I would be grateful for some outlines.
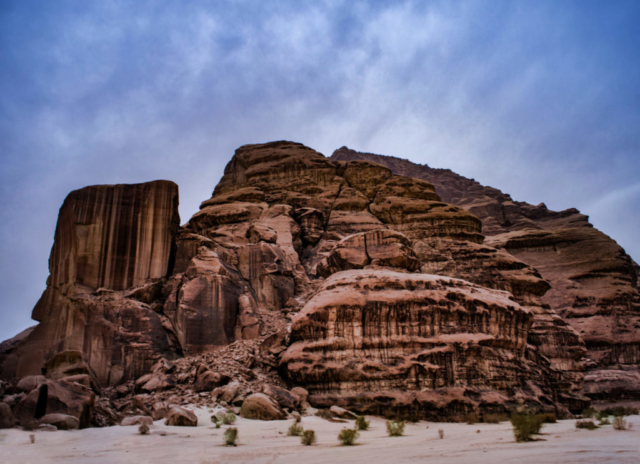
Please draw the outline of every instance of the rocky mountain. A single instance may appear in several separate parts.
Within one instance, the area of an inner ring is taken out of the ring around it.
[[[452,173],[398,159],[340,149],[329,158],[296,142],[276,142],[239,147],[211,196],[184,226],[179,227],[177,186],[167,180],[134,185],[93,186],[70,193],[60,210],[46,290],[32,313],[39,325],[0,346],[0,377],[11,381],[11,404],[21,423],[41,411],[75,415],[79,424],[105,425],[133,407],[150,413],[153,408],[220,398],[237,405],[264,392],[279,408],[344,406],[361,412],[419,417],[461,417],[471,411],[504,411],[521,404],[564,414],[588,406],[590,396],[640,394],[637,265],[610,239],[596,230],[575,209],[559,213],[513,201],[507,195]],[[97,419],[86,416],[92,403]],[[47,411],[54,405],[69,404],[60,410]],[[47,390],[58,395],[46,402]],[[142,391],[153,396],[131,397]],[[78,401],[60,401],[65,395]]]
[[[472,213],[482,220],[486,244],[504,251],[535,268],[551,286],[541,300],[575,330],[586,344],[587,351],[584,361],[586,372],[584,390],[592,398],[609,398],[613,396],[640,397],[640,296],[638,288],[638,266],[615,241],[592,226],[585,215],[574,209],[557,212],[548,210],[544,204],[535,206],[513,200],[509,195],[445,169],[436,169],[397,158],[367,153],[361,153],[342,147],[334,152],[330,159],[338,161],[353,161],[364,160],[378,163],[391,169],[395,174],[408,175],[431,182],[443,200],[459,206]]]

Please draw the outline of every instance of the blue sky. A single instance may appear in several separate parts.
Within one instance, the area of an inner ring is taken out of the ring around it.
[[[184,223],[210,195],[234,149],[243,144],[285,139],[301,142],[329,156],[339,146],[400,157],[454,171],[510,193],[516,199],[560,210],[574,206],[590,216],[594,225],[616,239],[636,260],[640,259],[640,215],[640,12],[640,1],[408,1],[362,2],[342,1],[296,2],[202,1],[5,1],[0,2],[0,161],[0,341],[29,326],[31,310],[44,288],[58,209],[69,191],[88,185],[170,179],[180,185],[180,212]]]

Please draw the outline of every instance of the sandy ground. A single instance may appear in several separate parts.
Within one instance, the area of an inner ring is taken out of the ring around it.
[[[238,419],[239,443],[237,447],[221,446],[225,426],[218,430],[212,426],[207,409],[199,409],[199,427],[168,427],[157,421],[148,436],[137,434],[137,426],[50,432],[35,432],[35,444],[30,444],[29,432],[16,429],[0,430],[0,464],[87,463],[103,464],[124,463],[196,463],[201,464],[248,463],[274,464],[279,463],[343,463],[392,464],[409,463],[536,463],[640,463],[640,415],[626,418],[634,425],[631,431],[614,431],[610,424],[594,431],[576,430],[574,419],[543,426],[540,442],[516,443],[509,423],[491,424],[427,423],[407,424],[404,437],[387,437],[384,419],[371,418],[371,429],[361,433],[357,446],[346,447],[339,444],[337,434],[346,424],[332,423],[317,417],[303,417],[302,427],[315,430],[318,440],[315,446],[301,446],[299,437],[290,437],[285,434],[293,420],[267,422]],[[444,439],[438,439],[438,429],[444,429]]]

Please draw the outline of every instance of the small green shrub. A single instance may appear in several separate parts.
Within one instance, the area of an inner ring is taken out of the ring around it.
[[[149,430],[150,430],[148,425],[146,424],[141,424],[138,430],[141,435],[145,435],[148,434]]]
[[[370,421],[367,421],[365,417],[363,416],[358,416],[355,421],[356,429],[360,431],[365,431],[369,429],[370,425]]]
[[[230,411],[223,415],[222,417],[222,423],[226,425],[230,425],[236,422],[237,417],[236,416],[233,412]]]
[[[401,436],[403,435],[404,430],[405,426],[405,422],[403,421],[388,421],[386,422],[387,432],[390,437]]]
[[[316,414],[316,416],[320,417],[327,420],[331,420],[333,418],[333,414],[327,409],[319,409]]]
[[[622,431],[627,429],[631,427],[630,426],[628,426],[626,419],[625,421],[622,416],[615,416],[613,420],[613,426],[614,430]]]
[[[638,415],[639,413],[638,408],[630,407],[619,406],[602,410],[602,412],[610,416],[615,416],[619,417],[631,415]]]
[[[301,437],[301,443],[306,446],[310,446],[314,444],[315,444],[316,440],[315,432],[312,430],[306,430],[302,432]]]
[[[348,429],[344,428],[346,429],[342,429],[338,436],[338,438],[342,445],[349,446],[353,445],[359,436],[359,432],[354,429]]]
[[[575,426],[577,429],[581,429],[594,430],[598,428],[598,425],[593,422],[593,420],[580,420],[576,422]]]
[[[582,417],[585,418],[595,418],[598,413],[599,412],[595,409],[591,407],[587,408],[582,411]]]
[[[483,418],[483,422],[486,423],[496,424],[502,422],[509,420],[508,416],[504,414],[485,414]]]
[[[533,435],[539,433],[544,422],[544,418],[542,414],[520,413],[516,413],[511,416],[511,421],[515,438],[517,442],[522,442],[531,441]]]
[[[230,427],[225,431],[223,435],[223,439],[225,446],[237,446],[238,430],[236,427]]]
[[[304,430],[303,427],[299,426],[296,422],[289,427],[287,435],[290,436],[301,436]]]

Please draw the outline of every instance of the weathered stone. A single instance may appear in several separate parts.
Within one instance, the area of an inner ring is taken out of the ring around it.
[[[276,401],[281,407],[293,410],[297,408],[300,405],[299,398],[294,395],[286,389],[272,385],[264,385],[262,392],[268,396]]]
[[[11,409],[9,405],[3,402],[0,402],[0,429],[11,428],[15,426],[16,421]]]
[[[64,414],[56,413],[46,415],[39,420],[40,424],[46,424],[54,426],[59,430],[75,430],[79,428],[79,422],[76,417]]]
[[[72,416],[78,420],[80,429],[90,426],[92,418],[92,412],[95,396],[90,389],[76,383],[63,380],[47,380],[21,400],[14,408],[14,414],[22,427],[49,414],[60,414]]]
[[[329,412],[335,417],[338,417],[344,419],[354,419],[358,416],[356,414],[341,407],[334,405],[329,408]]]
[[[165,425],[176,426],[190,426],[197,427],[197,416],[191,411],[185,408],[177,406],[173,406],[170,410],[167,416],[165,421]]]
[[[282,410],[276,401],[263,393],[255,393],[246,398],[241,407],[240,415],[244,418],[248,419],[267,420],[282,420],[286,418],[286,414]]]
[[[153,421],[152,417],[146,416],[128,416],[123,418],[120,424],[122,426],[132,426],[141,425],[145,424],[145,425],[149,426],[153,425]]]
[[[199,374],[194,385],[194,391],[198,392],[209,391],[209,392],[218,387],[225,384],[229,381],[229,377],[216,372],[206,371]]]

